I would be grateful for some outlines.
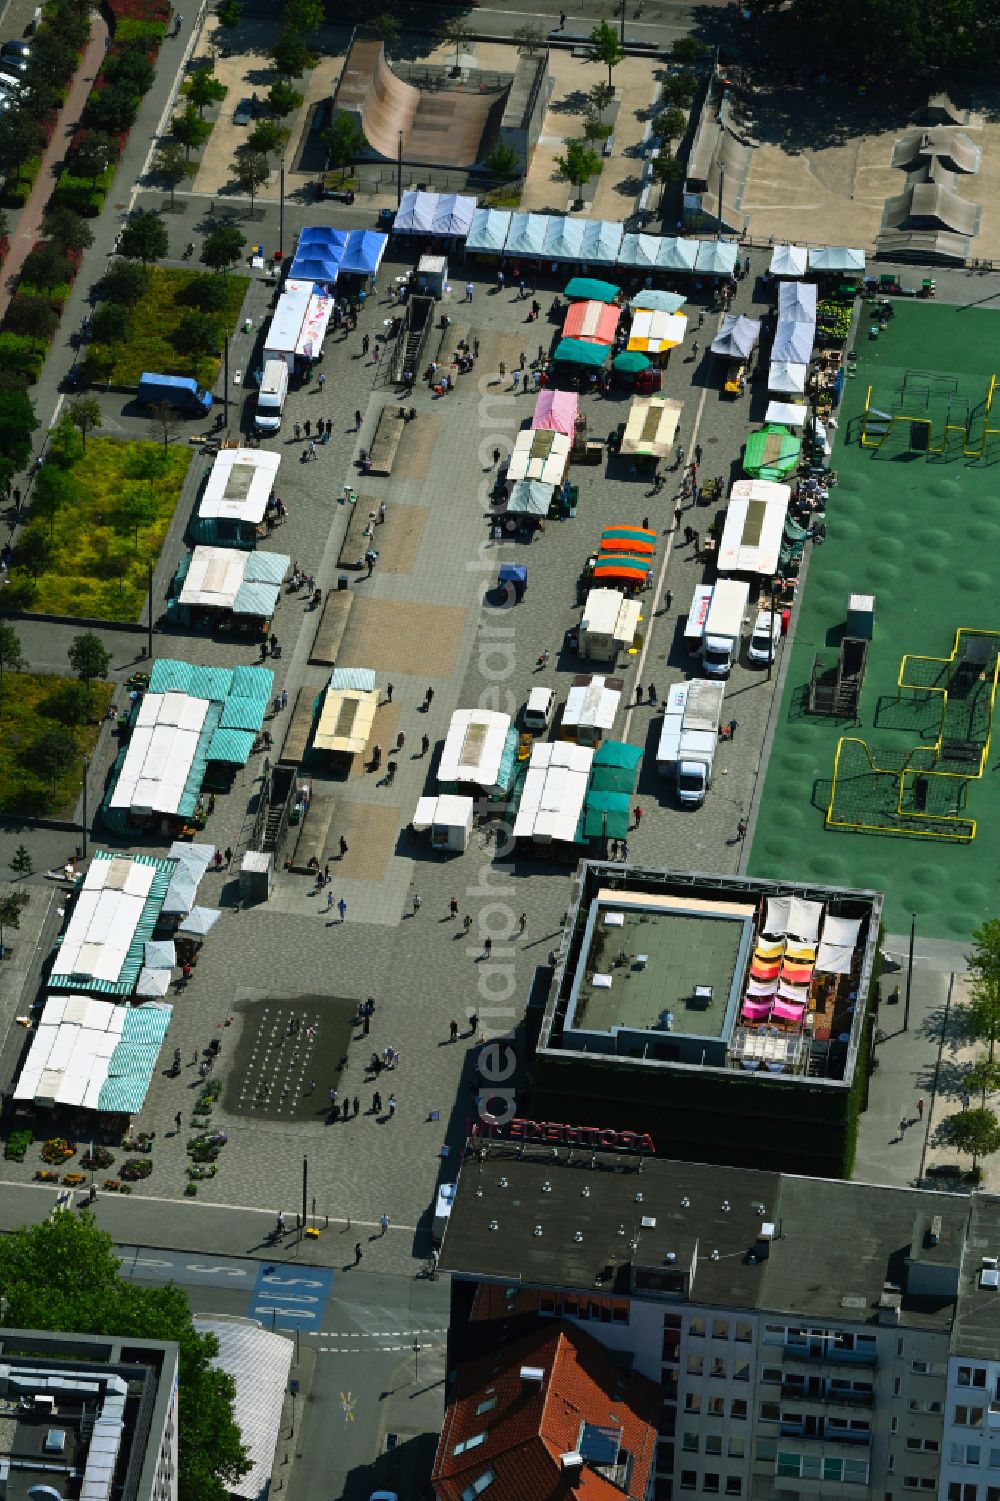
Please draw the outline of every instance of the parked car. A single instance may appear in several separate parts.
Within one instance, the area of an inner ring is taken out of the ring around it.
[[[234,124],[238,126],[247,126],[254,120],[256,111],[253,98],[242,98],[236,108],[233,117]]]
[[[0,66],[6,71],[21,74],[27,72],[29,59],[26,55],[18,51],[8,51],[9,44],[5,44],[0,50]]]
[[[0,46],[0,55],[20,58],[26,63],[31,54],[30,44],[20,39],[9,39]]]

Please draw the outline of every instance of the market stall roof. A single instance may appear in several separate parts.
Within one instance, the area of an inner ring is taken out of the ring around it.
[[[599,548],[600,552],[646,555],[651,556],[655,553],[657,533],[653,530],[635,526],[611,526],[602,531]]]
[[[544,259],[555,262],[580,260],[584,237],[584,221],[559,214],[548,216],[545,228],[545,236],[541,253]]]
[[[628,339],[628,352],[659,353],[677,347],[683,342],[687,329],[687,317],[680,313],[668,313],[653,309],[640,309],[634,315]]]
[[[136,995],[148,998],[157,998],[167,995],[172,981],[171,971],[169,969],[146,966],[141,971],[135,989]]]
[[[514,211],[511,216],[510,226],[505,247],[505,255],[510,258],[537,258],[542,255],[549,223],[551,216],[542,214]]]
[[[570,300],[594,301],[608,304],[613,302],[620,292],[620,288],[608,282],[588,277],[577,277],[571,279],[564,290],[564,296]]]
[[[768,390],[792,394],[804,394],[808,369],[808,364],[799,364],[782,361],[772,361],[769,367],[768,382]]]
[[[296,257],[292,264],[289,275],[296,280],[324,284],[332,284],[336,282],[340,268],[339,262],[328,255],[318,253],[308,246],[305,253]]]
[[[569,463],[571,440],[567,435],[550,429],[525,429],[517,433],[507,469],[507,479],[511,482],[523,480],[537,481],[547,485],[555,486],[561,483]]]
[[[724,313],[718,334],[712,341],[710,348],[712,353],[728,359],[743,360],[749,358],[760,334],[761,322],[743,315]]]
[[[544,517],[548,516],[554,490],[554,485],[533,480],[519,480],[514,484],[505,510],[510,513]]]
[[[717,239],[713,241],[699,241],[695,263],[695,271],[700,274],[715,275],[729,275],[734,270],[738,256],[738,246],[732,242]]]
[[[815,324],[817,308],[817,287],[815,283],[783,282],[778,289],[778,322],[787,321],[796,321]]]
[[[592,786],[586,797],[582,831],[584,838],[589,839],[599,837],[617,839],[627,838],[631,825],[631,791],[604,790]]]
[[[168,852],[168,858],[174,860],[176,864],[162,907],[163,915],[186,915],[195,903],[198,887],[205,872],[214,857],[215,846],[182,840],[172,842]]]
[[[50,1107],[61,1106],[112,1113],[137,1113],[142,1106],[172,1014],[171,1006],[158,1004],[130,1007],[80,994],[60,994],[47,997],[28,1055],[14,1089],[14,1098]],[[156,971],[160,974],[169,978],[169,971]]]
[[[292,561],[289,556],[265,551],[245,552],[229,548],[198,546],[194,551],[179,597],[180,604],[231,610],[234,614],[270,618],[276,606],[282,582]]]
[[[161,813],[173,815],[180,811],[205,730],[214,731],[215,723],[205,724],[209,718],[210,700],[177,692],[147,692],[143,698],[109,804],[113,808],[132,809],[141,814]]]
[[[305,247],[313,245],[326,246],[336,249],[342,249],[348,242],[349,232],[325,225],[305,226],[299,234],[296,246],[296,254]]]
[[[198,511],[200,518],[219,518],[239,520],[254,524],[262,521],[281,460],[279,453],[261,449],[236,448],[222,450],[215,458]]]
[[[446,237],[465,237],[468,233],[477,207],[475,197],[422,191],[410,189],[403,194],[393,224],[394,232]]]
[[[699,244],[696,240],[676,237],[663,237],[637,233],[624,234],[618,257],[618,263],[639,269],[654,270],[694,271]]]
[[[597,344],[574,338],[562,338],[554,351],[553,360],[558,363],[572,363],[579,364],[592,368],[599,368],[605,363],[609,351],[606,345]]]
[[[356,229],[349,232],[340,266],[341,273],[374,276],[379,270],[388,242],[388,235],[368,229]]]
[[[574,302],[569,308],[564,322],[563,337],[583,340],[609,346],[614,342],[621,311],[617,306],[591,300]]]
[[[509,210],[500,210],[481,207],[475,211],[466,241],[466,250],[490,253],[498,253],[502,252],[509,233],[512,215]]]
[[[762,430],[749,435],[745,447],[743,466],[744,472],[749,476],[766,481],[780,481],[783,477],[792,473],[797,466],[801,450],[801,437],[780,424],[766,424]]]
[[[783,361],[795,364],[807,364],[811,356],[815,338],[815,324],[810,322],[779,321],[776,328],[771,354],[772,361]]]
[[[151,940],[145,943],[143,957],[145,967],[151,969],[170,969],[177,964],[176,947],[173,940]]]
[[[624,226],[620,221],[582,220],[584,228],[583,238],[578,259],[587,264],[612,266],[617,262],[624,233]]]
[[[471,827],[476,801],[469,796],[453,794],[440,794],[420,797],[412,822],[414,832],[425,832],[432,827],[465,830]]]
[[[636,351],[627,350],[615,356],[612,362],[612,368],[619,373],[640,373],[650,368],[651,362],[646,354]]]
[[[602,554],[598,555],[592,575],[595,584],[606,584],[613,579],[632,584],[645,580],[650,571],[650,559],[626,554]]]
[[[537,398],[531,424],[532,429],[550,429],[564,434],[572,438],[575,432],[575,427],[579,406],[579,399],[577,393],[547,388],[540,392]]]
[[[751,573],[768,575],[776,572],[790,493],[789,486],[758,480],[738,482],[733,486],[718,551],[717,566],[720,573]]]
[[[804,426],[809,414],[809,407],[803,403],[789,403],[771,400],[768,404],[765,413],[765,422],[779,423],[792,428],[800,428]]]
[[[616,589],[609,587],[594,587],[589,589],[584,604],[580,625],[581,635],[607,636],[627,647],[633,642],[641,610],[640,600],[627,599]]]
[[[805,247],[789,244],[779,244],[774,246],[770,265],[770,273],[776,277],[803,277],[808,269],[808,252]]]
[[[620,450],[623,455],[641,455],[658,458],[666,457],[672,447],[683,408],[683,404],[673,399],[654,397],[635,397],[631,403]]]
[[[622,697],[621,679],[610,679],[599,673],[588,677],[584,682],[576,682],[569,687],[562,717],[562,726],[604,732],[612,728],[620,706]]]
[[[471,783],[488,791],[501,786],[501,772],[508,736],[512,728],[511,715],[484,709],[460,710],[453,713],[442,750],[436,778],[440,784]]]
[[[594,755],[589,796],[596,792],[613,792],[630,794],[634,789],[643,753],[642,748],[628,743],[614,740],[605,740]]]
[[[207,935],[219,920],[221,916],[221,911],[203,906],[195,906],[176,930],[180,935],[196,937],[203,937]]]
[[[669,313],[677,312],[685,303],[686,298],[681,294],[655,289],[648,289],[640,292],[630,299],[629,305],[631,309],[651,309]]]
[[[49,982],[51,988],[93,991],[104,994],[129,995],[141,970],[145,943],[151,938],[174,868],[173,862],[145,855],[121,856],[97,849],[82,882],[52,964]]]
[[[837,271],[863,273],[865,269],[865,255],[862,249],[843,247],[821,247],[809,250],[808,261],[810,271]]]
[[[522,789],[513,830],[514,838],[529,838],[544,842],[559,841],[571,844],[577,839],[594,753],[591,748],[564,742],[543,742],[534,744]]]
[[[354,756],[364,752],[373,728],[380,695],[374,688],[335,686],[332,678],[324,694],[313,742],[315,750]]]

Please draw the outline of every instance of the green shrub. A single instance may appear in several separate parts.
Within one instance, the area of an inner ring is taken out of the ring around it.
[[[41,166],[41,156],[29,158],[22,166],[18,178],[13,175],[6,180],[0,200],[7,206],[23,206],[29,196]]]
[[[23,1161],[27,1151],[33,1140],[33,1132],[29,1129],[22,1129],[11,1132],[5,1147],[4,1156],[7,1160]]]
[[[39,377],[46,353],[45,348],[36,348],[36,342],[32,337],[5,332],[0,332],[0,373],[21,375],[29,385],[35,383]]]
[[[65,168],[60,175],[51,200],[52,206],[64,206],[85,217],[95,217],[101,213],[114,176],[114,167],[110,166],[96,179],[96,184],[92,184],[90,179],[76,176]]]
[[[159,21],[125,18],[116,20],[114,34],[116,42],[122,45],[137,44],[150,51],[157,49],[166,35],[166,23]]]

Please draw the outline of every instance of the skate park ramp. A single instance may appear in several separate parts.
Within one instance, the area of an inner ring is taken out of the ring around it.
[[[419,88],[397,76],[387,62],[383,41],[357,37],[350,48],[333,101],[333,111],[351,114],[361,127],[373,155],[396,161],[401,131],[404,162],[439,167],[471,169],[496,139],[511,84],[490,88],[434,86]]]

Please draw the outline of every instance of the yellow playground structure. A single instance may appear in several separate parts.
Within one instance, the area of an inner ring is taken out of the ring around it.
[[[961,628],[956,632],[952,654],[946,658],[906,654],[901,661],[895,702],[889,702],[882,724],[935,740],[904,751],[881,747],[874,751],[860,737],[848,736],[838,740],[831,791],[825,821],[827,827],[968,842],[976,837],[976,821],[965,813],[969,783],[981,779],[988,763],[1000,664],[1000,632]]]
[[[981,398],[963,389],[958,376],[918,370],[907,370],[901,385],[896,388],[885,408],[873,400],[874,388],[869,384],[861,421],[860,442],[863,447],[880,451],[879,458],[905,453],[924,453],[938,457],[982,459],[1000,452],[1000,428],[990,427],[991,408],[997,383],[996,375],[992,376],[985,397]]]

